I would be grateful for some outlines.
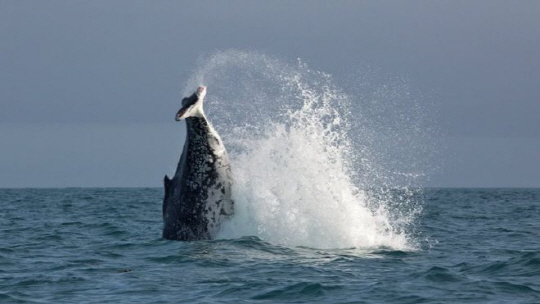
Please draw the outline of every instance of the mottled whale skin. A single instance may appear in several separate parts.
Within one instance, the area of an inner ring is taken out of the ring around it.
[[[164,221],[163,238],[173,240],[185,240],[183,241],[213,239],[219,231],[221,222],[233,214],[233,202],[231,198],[231,190],[232,182],[229,162],[226,150],[221,139],[204,114],[203,107],[203,101],[206,94],[206,87],[199,87],[193,95],[182,100],[182,107],[176,115],[176,121],[185,120],[187,128],[186,140],[183,149],[174,177],[170,179],[165,175],[164,182],[163,217]]]

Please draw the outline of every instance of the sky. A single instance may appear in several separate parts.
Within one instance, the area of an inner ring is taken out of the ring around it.
[[[337,83],[346,82],[366,69],[376,70],[381,79],[395,77],[402,79],[418,94],[420,102],[437,108],[432,114],[445,147],[440,156],[440,166],[425,185],[441,187],[540,187],[540,1],[170,1],[0,1],[0,187],[143,186],[161,186],[162,176],[175,168],[181,145],[181,127],[170,118],[176,111],[186,82],[195,70],[197,60],[214,52],[233,48],[261,52],[289,61],[300,58],[314,68],[332,75]]]

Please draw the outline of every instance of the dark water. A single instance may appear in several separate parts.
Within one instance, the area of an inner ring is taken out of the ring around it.
[[[232,240],[185,242],[161,240],[161,189],[2,189],[0,193],[0,303],[176,303],[187,302],[210,303],[252,303],[256,302],[333,303],[540,303],[540,189],[426,189],[423,194],[424,211],[415,224],[413,236],[420,245],[420,249],[408,252],[382,248],[367,251],[355,249],[322,250],[306,248],[285,248],[250,236]]]

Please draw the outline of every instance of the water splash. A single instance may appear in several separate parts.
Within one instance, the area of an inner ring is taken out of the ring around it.
[[[334,85],[331,75],[312,70],[299,60],[297,64],[290,65],[264,54],[231,50],[214,54],[202,62],[186,86],[185,96],[198,85],[209,86],[205,109],[210,119],[224,140],[230,155],[235,183],[233,191],[236,204],[235,217],[224,225],[220,237],[233,238],[252,234],[264,240],[289,246],[307,246],[317,248],[374,248],[385,246],[397,249],[410,249],[415,246],[406,232],[419,210],[419,205],[413,202],[414,189],[390,190],[388,174],[373,144],[376,134],[368,127],[362,126],[365,117],[352,104],[353,98]]]

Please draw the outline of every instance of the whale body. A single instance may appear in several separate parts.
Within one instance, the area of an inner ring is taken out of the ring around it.
[[[174,240],[193,240],[214,239],[219,230],[221,222],[232,215],[234,203],[231,197],[231,189],[232,183],[230,166],[226,150],[218,134],[207,119],[203,110],[203,101],[206,94],[206,87],[199,87],[193,95],[182,100],[182,107],[175,116],[177,121],[185,120],[187,129],[186,139],[180,159],[175,174],[171,180],[166,174],[164,181],[165,192],[163,202],[163,238]]]

